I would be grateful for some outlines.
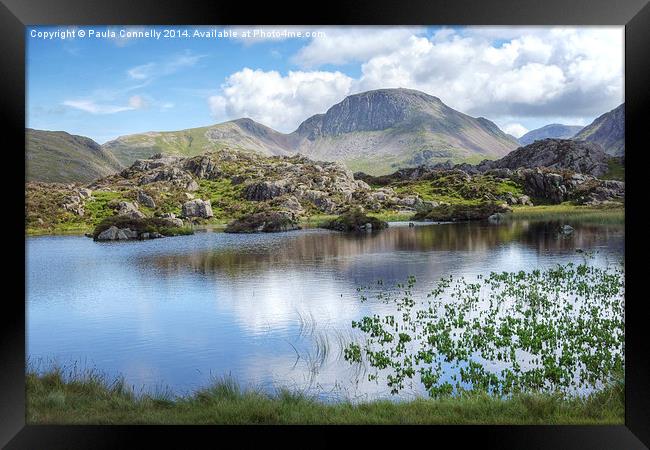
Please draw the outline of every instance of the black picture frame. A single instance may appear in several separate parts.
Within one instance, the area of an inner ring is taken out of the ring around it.
[[[150,444],[154,436],[165,446],[190,447],[192,439],[205,438],[214,445],[226,444],[228,438],[236,438],[238,446],[245,446],[251,439],[276,440],[285,445],[297,444],[304,447],[329,446],[346,443],[338,431],[362,432],[366,445],[384,442],[389,435],[404,439],[425,438],[433,445],[445,441],[456,447],[470,442],[489,448],[528,448],[637,449],[650,447],[650,386],[648,329],[643,311],[648,295],[644,293],[643,276],[645,241],[642,228],[645,203],[635,201],[643,195],[642,179],[647,153],[645,117],[650,107],[650,4],[645,0],[493,0],[487,1],[455,0],[435,1],[417,0],[331,1],[319,4],[224,2],[215,3],[165,0],[116,0],[100,2],[77,0],[2,0],[0,11],[2,37],[0,41],[2,97],[2,122],[6,127],[4,156],[11,158],[6,167],[7,194],[12,209],[4,214],[15,219],[5,225],[5,242],[15,241],[15,258],[24,257],[25,245],[9,236],[24,234],[24,161],[18,149],[24,148],[25,108],[25,25],[88,24],[261,24],[346,25],[625,25],[626,183],[625,257],[626,269],[626,385],[625,426],[470,426],[442,427],[229,427],[45,426],[25,425],[25,292],[24,265],[10,264],[17,273],[9,278],[17,292],[11,295],[5,287],[4,310],[1,316],[2,369],[0,373],[0,444],[9,448],[104,448],[129,447],[137,437]],[[295,435],[305,432],[313,434],[306,441]]]

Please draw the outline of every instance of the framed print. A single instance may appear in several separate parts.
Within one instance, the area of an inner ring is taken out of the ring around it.
[[[648,4],[629,2],[436,2],[329,4],[318,17],[288,16],[280,5],[182,5],[169,2],[3,2],[3,116],[17,145],[7,146],[9,175],[14,218],[23,217],[24,241],[16,246],[18,295],[7,299],[16,309],[4,315],[2,441],[9,448],[123,446],[135,436],[186,446],[189,438],[268,439],[298,432],[315,445],[333,445],[340,429],[367,444],[388,436],[439,435],[498,448],[643,448],[650,443],[642,259],[644,120],[648,107]],[[16,156],[15,147],[26,149],[24,161]]]

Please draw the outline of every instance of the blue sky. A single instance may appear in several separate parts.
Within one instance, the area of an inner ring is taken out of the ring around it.
[[[623,31],[622,27],[577,28],[509,27],[421,28],[374,27],[340,28],[290,27],[289,32],[320,31],[318,37],[241,38],[244,30],[284,31],[288,27],[174,27],[188,32],[189,38],[119,38],[120,30],[147,31],[152,27],[27,27],[27,127],[63,131],[90,137],[101,143],[121,135],[149,131],[174,130],[202,126],[246,116],[284,132],[293,131],[301,121],[314,114],[322,112],[349,94],[383,87],[409,87],[440,97],[447,105],[471,115],[488,117],[507,131],[517,135],[552,122],[583,125],[623,102]],[[239,38],[192,38],[194,30],[238,30]],[[48,33],[67,30],[75,31],[75,38],[49,38]],[[88,37],[89,31],[114,31],[117,37]],[[153,27],[161,32],[168,27]]]

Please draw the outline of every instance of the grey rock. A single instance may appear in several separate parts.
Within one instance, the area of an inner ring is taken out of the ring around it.
[[[199,188],[199,184],[194,180],[192,180],[186,187],[185,189],[190,192],[193,192],[198,190]]]
[[[609,171],[608,163],[609,157],[598,144],[582,141],[576,141],[568,139],[544,139],[514,150],[501,159],[494,161],[484,161],[477,167],[486,173],[493,172],[497,169],[505,169],[534,168],[545,167],[551,169],[561,169],[596,176],[601,176]]]
[[[116,226],[111,226],[111,227],[103,231],[98,235],[96,239],[100,241],[109,240],[116,240],[118,237],[119,230]]]
[[[143,205],[148,207],[151,208],[155,208],[156,206],[155,202],[152,197],[143,191],[138,191],[137,196],[137,201]]]
[[[128,240],[135,239],[139,236],[138,235],[137,231],[133,230],[128,229],[130,228],[127,228],[123,229],[119,229],[117,235],[117,239],[120,240]]]
[[[130,202],[122,201],[118,205],[117,215],[123,216],[127,216],[133,218],[143,218],[146,216],[141,212],[140,212],[135,204]]]
[[[244,190],[244,195],[247,200],[260,201],[269,200],[287,193],[291,191],[286,180],[280,180],[278,181],[265,181],[253,183],[246,186]]]
[[[85,188],[80,188],[78,191],[80,197],[85,198],[89,198],[92,194],[92,190]]]
[[[213,213],[210,201],[208,200],[195,199],[184,203],[182,206],[182,215],[189,218],[191,217],[208,218],[213,217]]]

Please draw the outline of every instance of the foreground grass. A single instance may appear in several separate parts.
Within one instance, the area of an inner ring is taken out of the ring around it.
[[[624,224],[625,211],[623,205],[615,205],[598,207],[588,206],[582,206],[574,205],[566,202],[561,204],[553,205],[525,206],[514,207],[512,215],[513,219],[543,220],[550,221],[561,220],[597,224]]]
[[[421,399],[405,402],[378,401],[359,404],[347,402],[327,404],[301,394],[282,390],[271,396],[253,390],[243,391],[232,379],[225,379],[190,396],[174,398],[168,395],[137,396],[119,379],[108,383],[104,377],[91,373],[70,379],[57,369],[41,375],[27,373],[27,422],[31,424],[624,424],[624,384],[618,382],[586,398],[563,398],[558,395],[518,395],[508,399],[499,399],[480,392],[455,398]]]

